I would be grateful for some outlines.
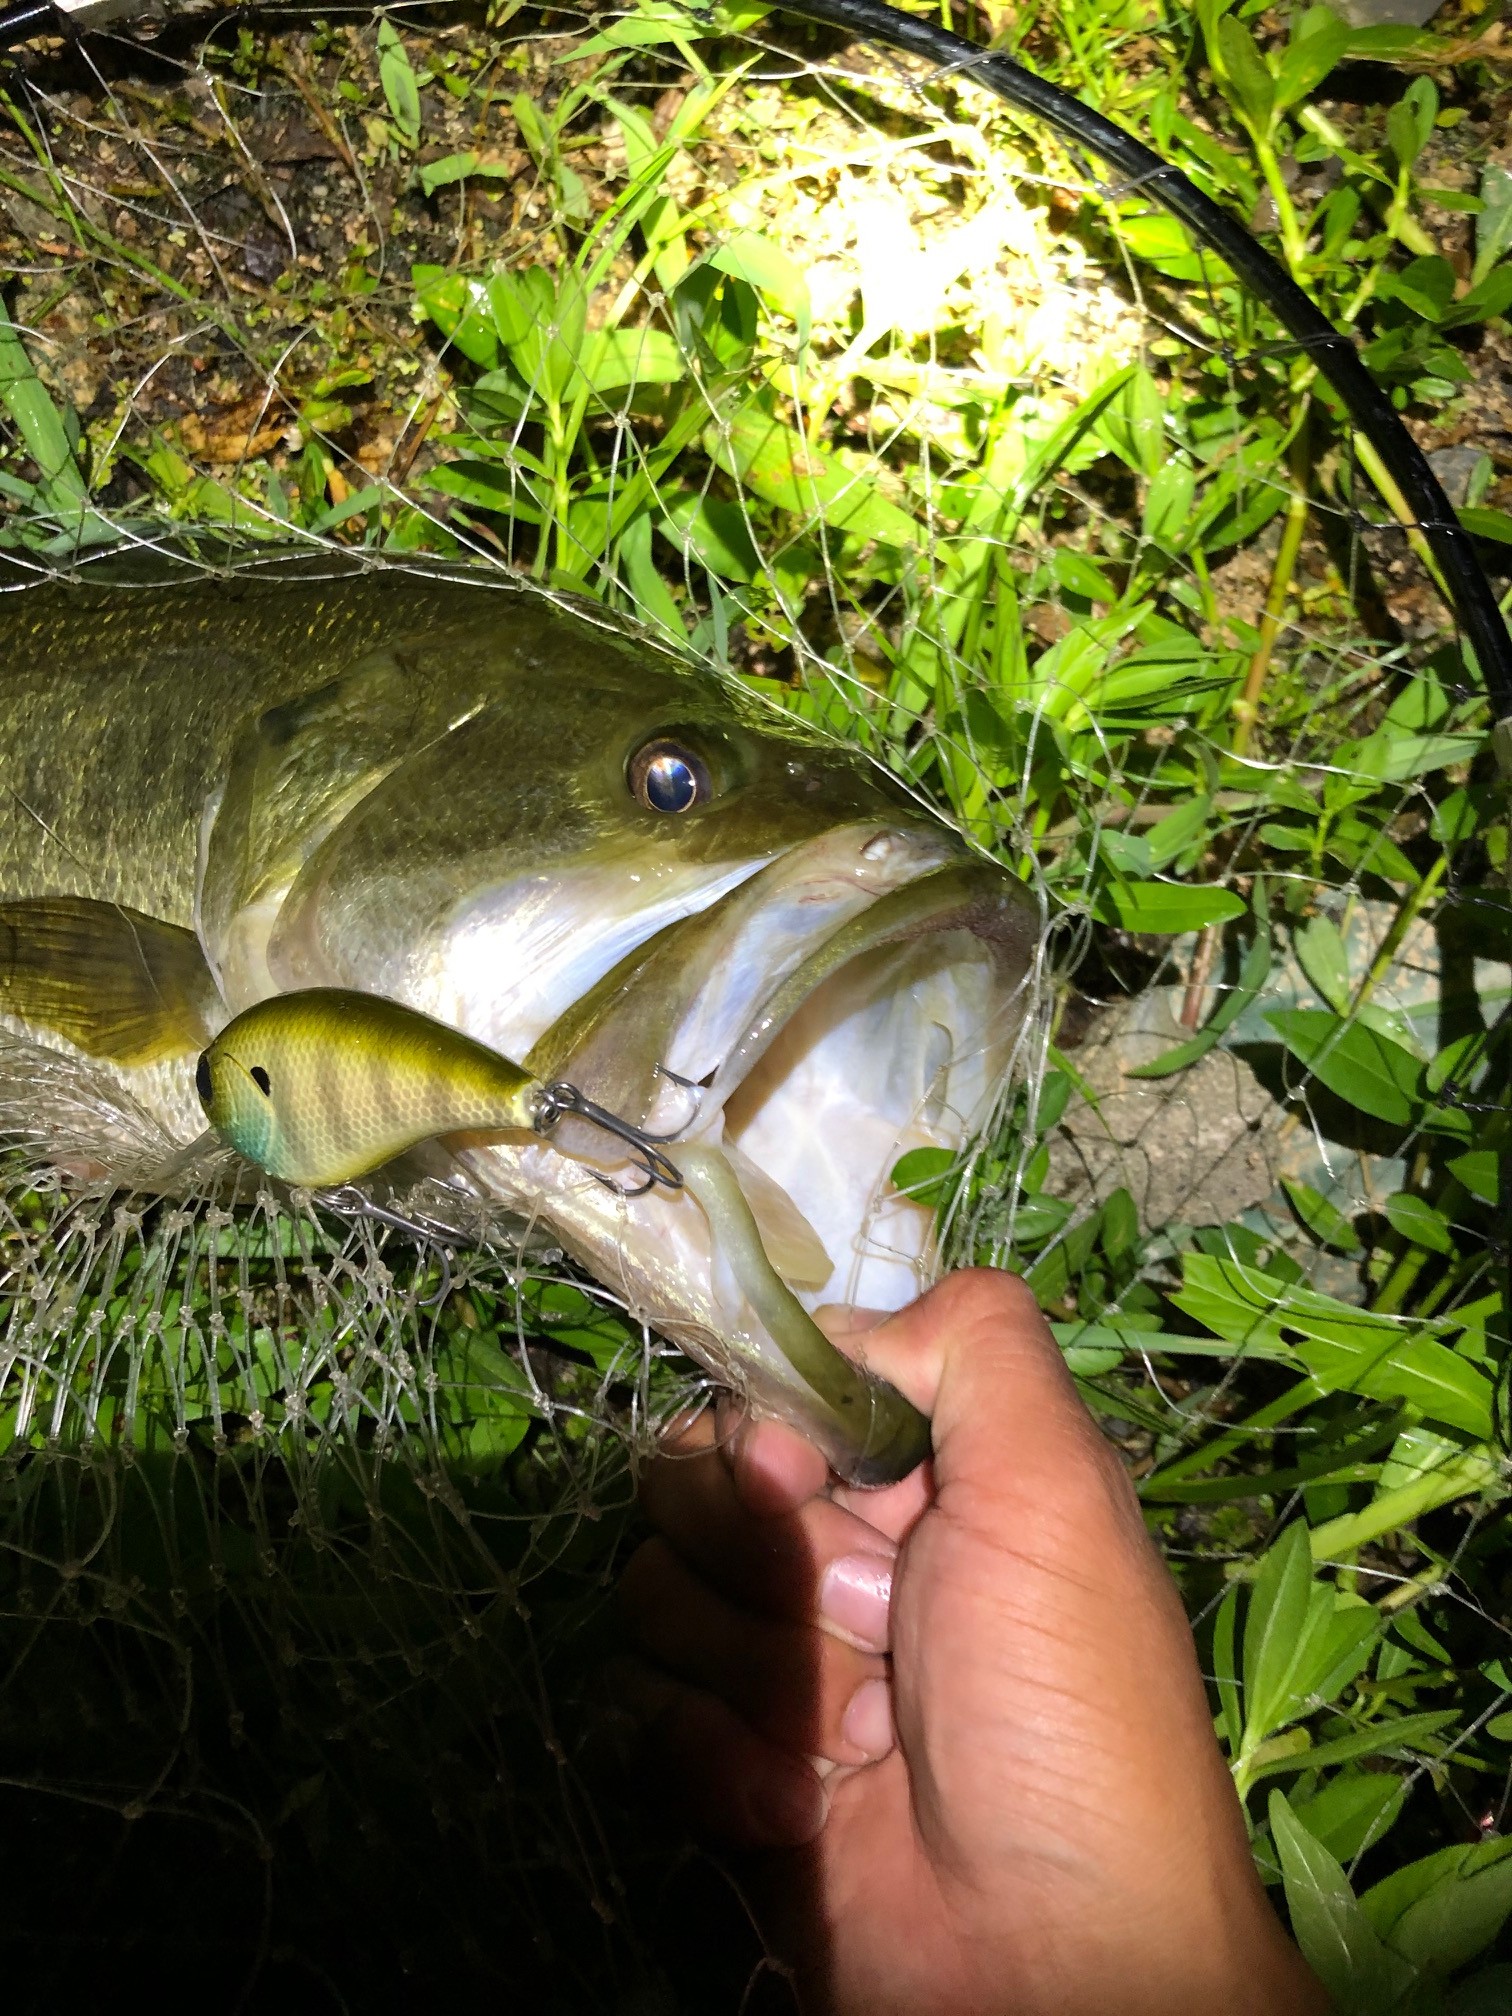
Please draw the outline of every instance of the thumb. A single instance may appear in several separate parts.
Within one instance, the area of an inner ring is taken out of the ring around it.
[[[993,1269],[969,1269],[949,1276],[916,1302],[851,1345],[867,1364],[932,1417],[935,1483],[940,1492],[963,1480],[1005,1502],[1054,1502],[1072,1480],[1089,1474],[1120,1503],[1122,1518],[1134,1510],[1133,1495],[1120,1466],[1081,1401],[1052,1333],[1030,1290],[1015,1276]]]

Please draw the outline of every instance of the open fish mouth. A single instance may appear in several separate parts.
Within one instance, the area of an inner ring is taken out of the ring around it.
[[[837,1304],[890,1312],[926,1287],[937,1265],[931,1212],[891,1184],[896,1161],[914,1147],[961,1148],[991,1119],[1025,1015],[1041,930],[1037,906],[1019,883],[937,826],[900,820],[853,822],[786,852],[702,912],[666,928],[617,965],[538,1040],[527,1062],[542,1079],[561,1079],[661,1139],[684,1184],[627,1197],[611,1186],[636,1171],[604,1162],[605,1136],[568,1116],[546,1147],[461,1149],[479,1187],[544,1215],[566,1247],[623,1296],[629,1309],[742,1392],[756,1409],[793,1420],[855,1481],[881,1481],[918,1461],[920,1423],[890,1390],[854,1374],[814,1329],[812,1313]]]

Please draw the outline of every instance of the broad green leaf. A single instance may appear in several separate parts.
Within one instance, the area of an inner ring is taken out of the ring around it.
[[[1492,1205],[1499,1203],[1500,1158],[1493,1150],[1472,1150],[1449,1160],[1447,1167],[1471,1194]]]
[[[1392,1772],[1345,1771],[1331,1780],[1309,1800],[1293,1802],[1296,1817],[1312,1836],[1339,1860],[1349,1860],[1386,1835],[1405,1799],[1406,1789],[1403,1779]]]
[[[728,581],[750,582],[761,569],[761,557],[740,504],[691,491],[663,494],[667,536],[716,576]]]
[[[1386,1218],[1396,1232],[1411,1243],[1438,1253],[1452,1253],[1454,1246],[1453,1234],[1443,1214],[1425,1200],[1407,1192],[1398,1192],[1386,1199],[1383,1208]]]
[[[1447,1972],[1463,1964],[1493,1940],[1512,1907],[1512,1839],[1494,1838],[1439,1850],[1389,1874],[1362,1897],[1361,1905],[1375,1930],[1392,1947],[1434,1973]]]
[[[1322,1243],[1345,1253],[1361,1251],[1361,1243],[1348,1219],[1323,1195],[1304,1181],[1283,1176],[1281,1180],[1283,1189],[1304,1225]]]
[[[555,404],[573,395],[587,338],[587,290],[580,273],[564,267],[554,276],[546,269],[537,265],[516,276],[520,288],[519,307],[532,318],[526,331],[510,345],[512,360],[529,386]],[[490,298],[499,313],[496,283],[490,283]]]
[[[1128,372],[1118,396],[1105,404],[1096,421],[1096,431],[1129,467],[1153,481],[1166,463],[1165,433],[1166,405],[1157,381],[1145,366],[1139,364]],[[1177,222],[1173,219],[1125,219],[1121,227],[1127,237],[1142,223]],[[1185,235],[1178,224],[1176,228],[1185,243]]]
[[[541,498],[518,472],[480,461],[461,460],[435,465],[421,480],[424,486],[454,497],[467,504],[531,523],[539,522],[541,515]]]
[[[613,20],[600,32],[580,43],[574,43],[570,53],[574,62],[614,50],[650,47],[696,41],[709,32],[706,24],[678,6],[656,4],[656,0],[640,0],[640,10]]]
[[[581,368],[592,390],[598,393],[644,384],[669,384],[679,382],[686,373],[686,361],[670,333],[652,328],[618,328],[590,332],[584,345]]]
[[[727,424],[709,426],[704,439],[712,461],[744,481],[763,501],[862,539],[873,539],[898,547],[918,546],[924,534],[913,518],[883,495],[871,470],[859,464],[852,465],[821,449],[811,449],[803,435],[775,416],[764,396],[747,403]]]
[[[1162,210],[1147,210],[1144,215],[1119,219],[1119,238],[1134,257],[1174,280],[1201,280],[1209,269],[1203,255],[1197,250],[1185,225]]]
[[[1401,782],[1456,763],[1470,762],[1485,744],[1485,735],[1466,733],[1403,735],[1392,730],[1380,730],[1365,739],[1340,744],[1331,759],[1340,781],[1353,785]]]
[[[1461,522],[1474,536],[1512,545],[1512,514],[1497,508],[1482,506],[1477,507],[1465,506],[1458,513]]]
[[[525,342],[543,314],[548,314],[555,299],[555,290],[549,274],[539,267],[515,271],[502,268],[492,274],[485,284],[486,300],[499,341],[512,351]]]
[[[1129,1069],[1125,1075],[1136,1078],[1160,1078],[1184,1068],[1205,1054],[1251,1002],[1257,998],[1269,973],[1271,948],[1268,922],[1262,921],[1256,937],[1245,953],[1237,985],[1226,992],[1198,1035],[1164,1053],[1149,1063]]]
[[[1503,317],[1512,303],[1512,264],[1504,263],[1493,270],[1475,287],[1452,303],[1439,319],[1439,327],[1446,330]],[[1467,496],[1467,504],[1479,503],[1479,497]]]
[[[485,284],[455,271],[433,265],[419,264],[412,267],[411,278],[418,305],[462,355],[489,372],[501,363],[500,343],[491,309],[489,291]]]
[[[1491,1944],[1512,1912],[1512,1840],[1486,1844],[1503,1852],[1467,1872],[1464,1868],[1444,1878],[1406,1910],[1392,1927],[1388,1943],[1425,1971],[1442,1976],[1464,1965]]]
[[[1312,1771],[1328,1769],[1369,1756],[1393,1756],[1416,1762],[1417,1755],[1429,1747],[1429,1738],[1446,1732],[1461,1721],[1457,1710],[1440,1710],[1399,1717],[1370,1724],[1348,1736],[1312,1745],[1300,1753],[1257,1760],[1250,1773],[1254,1781],[1303,1768]]]
[[[1180,460],[1168,460],[1150,480],[1143,512],[1142,529],[1145,537],[1170,551],[1180,551],[1181,537],[1191,517],[1196,493],[1196,477],[1190,465]]]
[[[1288,1331],[1299,1337],[1294,1347],[1297,1361],[1330,1390],[1354,1392],[1377,1399],[1408,1402],[1430,1418],[1482,1440],[1492,1429],[1492,1384],[1478,1367],[1439,1341],[1429,1326],[1366,1311],[1230,1259],[1190,1252],[1183,1258],[1183,1286],[1170,1297],[1177,1307],[1241,1350],[1249,1344],[1281,1346]]]
[[[1126,1188],[1119,1186],[1109,1196],[1103,1208],[1102,1221],[1102,1241],[1105,1252],[1114,1257],[1135,1247],[1139,1236],[1138,1212],[1131,1195]]]
[[[1310,918],[1295,931],[1293,943],[1300,964],[1306,976],[1327,1004],[1339,1014],[1346,1013],[1352,989],[1346,948],[1337,927],[1328,916],[1320,914]]]
[[[1252,1749],[1285,1718],[1290,1701],[1289,1682],[1308,1615],[1312,1587],[1312,1564],[1306,1522],[1294,1521],[1267,1552],[1250,1597],[1243,1642],[1245,1744]]]
[[[1443,1469],[1459,1460],[1464,1451],[1460,1443],[1420,1423],[1404,1430],[1395,1440],[1377,1478],[1375,1496],[1381,1497]]]
[[[740,279],[772,299],[795,322],[799,351],[807,348],[812,318],[812,308],[808,285],[803,272],[776,243],[752,231],[737,231],[698,262]]]
[[[1349,1022],[1329,1011],[1298,1009],[1271,1011],[1266,1017],[1287,1049],[1328,1089],[1366,1114],[1396,1126],[1409,1126],[1420,1113],[1422,1066],[1405,1048],[1359,1021]]]
[[[1282,56],[1275,78],[1275,101],[1278,109],[1284,110],[1310,96],[1343,58],[1349,46],[1352,31],[1346,23],[1328,7],[1311,7],[1302,18],[1299,34]]]
[[[1477,285],[1487,277],[1500,259],[1512,248],[1512,169],[1493,163],[1484,168],[1480,190],[1482,209],[1475,223],[1475,259],[1472,271],[1472,283]]]
[[[1129,931],[1159,935],[1180,935],[1245,914],[1246,902],[1237,892],[1214,885],[1192,885],[1154,881],[1109,885],[1098,893],[1097,914]]]
[[[1267,134],[1271,122],[1276,94],[1274,81],[1251,32],[1232,16],[1225,16],[1218,26],[1217,49],[1219,62],[1239,107],[1254,130],[1261,135]]]
[[[1383,1632],[1383,1621],[1373,1605],[1365,1601],[1347,1602],[1324,1584],[1329,1599],[1327,1616],[1299,1651],[1291,1682],[1294,1694],[1308,1707],[1330,1703],[1365,1669]]]
[[[1175,807],[1148,829],[1145,840],[1150,860],[1155,867],[1160,867],[1177,858],[1204,835],[1212,810],[1212,799],[1203,793]]]
[[[0,299],[0,404],[16,425],[31,459],[39,466],[42,492],[50,509],[61,512],[80,509],[87,501],[87,488],[77,463],[64,420],[41,380]]]
[[[949,1149],[926,1147],[909,1151],[898,1160],[891,1172],[890,1181],[895,1189],[924,1203],[931,1209],[939,1209],[948,1199],[960,1167],[960,1158]]]
[[[429,196],[438,188],[458,183],[472,177],[510,179],[514,170],[502,162],[484,160],[476,150],[450,154],[431,163],[421,165],[416,171],[417,179],[424,193]]]
[[[1111,604],[1119,600],[1117,587],[1105,571],[1086,555],[1067,547],[1056,548],[1052,561],[1052,571],[1058,583],[1072,594],[1080,595],[1091,601]]]
[[[1431,80],[1425,76],[1414,79],[1398,102],[1390,108],[1387,117],[1387,138],[1399,167],[1406,170],[1413,166],[1432,133],[1438,110],[1438,93]]]
[[[380,83],[395,127],[403,140],[412,146],[419,140],[422,122],[422,112],[417,79],[404,45],[391,21],[386,16],[380,20],[378,32],[379,68]]]
[[[1463,843],[1477,830],[1484,810],[1479,794],[1462,787],[1452,792],[1434,808],[1431,821],[1431,830],[1435,839],[1447,847]]]
[[[654,564],[652,553],[653,518],[648,510],[631,519],[622,530],[618,544],[619,557],[636,603],[636,614],[644,621],[661,630],[679,644],[685,643],[687,634],[682,612]]]
[[[1417,1974],[1409,1963],[1384,1945],[1355,1895],[1339,1862],[1299,1823],[1282,1792],[1272,1792],[1267,1815],[1281,1865],[1292,1930],[1303,1953],[1343,2016],[1385,2016],[1413,1985]]]

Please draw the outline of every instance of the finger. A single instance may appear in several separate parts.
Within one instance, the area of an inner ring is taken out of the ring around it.
[[[827,1791],[814,1771],[800,1759],[761,1739],[724,1702],[633,1657],[615,1661],[605,1678],[617,1709],[632,1721],[639,1772],[658,1801],[695,1834],[745,1848],[795,1848],[813,1839],[825,1824]]]
[[[780,1518],[825,1491],[829,1476],[827,1462],[819,1450],[791,1425],[776,1420],[750,1417],[740,1420],[720,1449],[742,1505],[757,1518]]]
[[[798,1624],[817,1624],[867,1651],[886,1650],[894,1546],[871,1525],[825,1496],[813,1497],[784,1518],[752,1516],[731,1470],[710,1451],[700,1457],[653,1463],[641,1483],[641,1505],[651,1524],[704,1581],[736,1606],[753,1614]]]
[[[779,1516],[825,1489],[830,1479],[827,1463],[811,1442],[787,1423],[753,1417],[743,1420],[723,1446],[743,1502],[759,1516]],[[886,1320],[887,1312],[829,1303],[814,1312],[816,1324],[843,1349],[850,1349],[853,1341]]]
[[[886,1754],[893,1744],[886,1661],[815,1628],[750,1616],[708,1586],[660,1539],[652,1539],[634,1555],[619,1586],[620,1609],[638,1649],[675,1676],[719,1697],[766,1740],[794,1752],[853,1766]]]
[[[885,1541],[897,1547],[933,1501],[935,1494],[933,1460],[927,1459],[896,1484],[878,1487],[855,1487],[836,1484],[829,1493],[833,1502],[862,1521]]]

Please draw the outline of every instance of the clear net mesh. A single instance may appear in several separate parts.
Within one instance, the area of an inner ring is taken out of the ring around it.
[[[0,532],[9,594],[123,540],[227,571],[277,542],[426,566],[462,555],[596,597],[875,754],[1042,893],[1049,922],[1040,988],[999,1124],[960,1158],[924,1151],[898,1177],[940,1209],[947,1253],[1026,1270],[1206,1620],[1296,1496],[1364,1595],[1439,1588],[1500,1658],[1506,1633],[1456,1571],[1499,1463],[1496,1167],[1511,944],[1487,714],[1423,544],[1306,354],[1166,215],[956,77],[739,9],[717,21],[658,6],[630,15],[192,18],[26,55],[0,95],[0,257],[13,277],[0,330]],[[282,1992],[383,2007],[403,1981],[539,1992],[561,2007],[694,2005],[718,1972],[626,1827],[583,1789],[578,1708],[630,1499],[628,1455],[694,1376],[537,1241],[425,1242],[252,1199],[155,1201],[71,1176],[36,1147],[38,1103],[80,1155],[109,1118],[57,1082],[10,1093],[17,1147],[1,1225],[7,1310],[0,1406],[3,1824],[46,1845],[19,1887],[22,1978],[94,1979],[111,1941],[217,1968],[236,2007]],[[1180,96],[1168,59],[1185,17],[1128,59],[1145,13],[1114,7],[1065,72],[1275,229],[1276,195]],[[1476,1743],[1502,1682],[1488,1682],[1438,1749],[1406,1747],[1334,1839],[1346,1861],[1369,1853],[1430,1769],[1433,1805],[1477,1820],[1501,1784]],[[1465,355],[1383,293],[1372,361],[1424,411],[1456,394]],[[1283,185],[1324,251],[1356,231],[1335,152],[1298,145]],[[1453,501],[1495,517],[1498,474],[1470,412],[1430,443]],[[683,1869],[717,1941],[744,1956],[738,1901]],[[1505,400],[1505,325],[1474,361],[1489,401]],[[58,1880],[71,1855],[92,1872],[89,1902]],[[1435,173],[1464,188],[1449,131]],[[670,1919],[691,1981],[667,1976]],[[1284,1444],[1291,1410],[1333,1396]]]

